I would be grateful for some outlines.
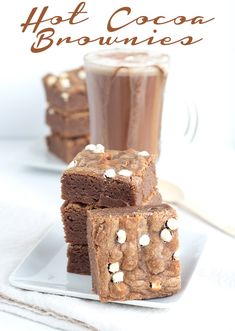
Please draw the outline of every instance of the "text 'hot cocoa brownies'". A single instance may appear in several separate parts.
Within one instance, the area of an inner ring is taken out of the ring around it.
[[[88,242],[93,288],[103,302],[121,300],[145,299],[169,296],[175,293],[179,290],[181,285],[179,256],[178,227],[178,222],[176,213],[174,209],[168,205],[164,204],[154,207],[134,207],[99,209],[88,211],[88,222],[87,226]]]
[[[62,200],[77,202],[102,207],[140,206],[148,204],[156,195],[159,203],[161,202],[161,197],[156,189],[157,181],[155,171],[154,157],[145,151],[140,152],[130,149],[125,151],[105,150],[103,146],[90,144],[81,152],[73,160],[64,173],[61,180],[62,186]]]

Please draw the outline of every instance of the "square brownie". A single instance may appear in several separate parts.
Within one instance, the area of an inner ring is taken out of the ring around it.
[[[163,204],[158,206],[152,207],[147,206],[141,207],[107,208],[88,211],[87,233],[93,288],[103,302],[153,298],[169,296],[177,292],[181,286],[180,266],[179,257],[178,222],[175,210],[167,204]]]
[[[64,226],[65,239],[67,243],[74,244],[83,245],[87,245],[87,211],[89,210],[96,209],[97,207],[80,203],[76,203],[65,201],[61,208],[62,221]],[[155,193],[150,199],[151,200],[145,201],[146,205],[150,205],[153,206],[161,204],[162,201],[161,196],[156,190]]]
[[[68,260],[67,267],[67,271],[71,273],[73,273],[85,275],[90,275],[90,266],[88,252],[88,246],[86,245],[68,245],[67,254]]]
[[[89,141],[89,137],[88,136],[75,138],[64,138],[57,134],[52,134],[48,136],[47,135],[46,140],[49,151],[65,162],[68,163],[73,159],[75,155],[85,147]]]
[[[62,187],[62,199],[74,202],[78,202],[103,207],[119,207],[131,205],[142,205],[155,193],[157,181],[155,171],[154,157],[145,151],[140,152],[130,149],[125,151],[105,150],[101,144],[96,145],[90,144],[81,152],[73,160],[63,174],[61,179]]]
[[[52,132],[60,135],[65,138],[75,138],[86,135],[89,135],[89,111],[71,113],[71,112],[64,111],[60,109],[56,108],[49,107],[46,112],[46,122],[50,127]]]
[[[88,109],[88,102],[86,84],[86,75],[83,67],[77,69],[65,72],[58,76],[52,74],[48,74],[43,78],[43,82],[45,90],[48,103],[53,107],[59,108],[69,112],[75,112],[80,110],[84,110]]]

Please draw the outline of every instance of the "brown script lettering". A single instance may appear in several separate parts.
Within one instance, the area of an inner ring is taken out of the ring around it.
[[[91,43],[96,43],[101,46],[106,45],[121,44],[135,46],[142,44],[149,45],[158,44],[163,46],[167,46],[175,44],[183,45],[184,46],[193,45],[203,40],[203,37],[196,39],[192,36],[183,36],[180,38],[174,38],[174,36],[166,36],[159,38],[157,35],[161,26],[168,24],[173,24],[178,30],[182,24],[199,25],[207,24],[216,18],[211,18],[207,19],[202,16],[187,17],[182,15],[171,18],[161,15],[150,18],[146,15],[142,15],[137,17],[133,17],[133,11],[131,7],[122,7],[116,10],[107,21],[107,30],[111,35],[92,38],[88,36],[80,36],[76,37],[68,36],[57,36],[56,31],[56,27],[60,24],[68,24],[72,26],[76,24],[81,24],[89,19],[85,1],[81,1],[73,11],[68,11],[66,17],[58,15],[54,15],[48,18],[49,6],[39,9],[38,7],[34,7],[30,12],[25,22],[21,24],[22,32],[25,33],[29,27],[32,27],[32,34],[36,33],[36,38],[31,47],[31,51],[34,53],[39,53],[47,50],[53,46],[59,46],[67,44],[76,44],[79,46],[84,46]],[[122,36],[126,27],[132,25],[135,32],[135,26],[150,26],[150,36],[142,40],[138,35],[132,36],[121,37],[116,34],[122,31]],[[115,24],[116,18],[119,18],[119,24]]]

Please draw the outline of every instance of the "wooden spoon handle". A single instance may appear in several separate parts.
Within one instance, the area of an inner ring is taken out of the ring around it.
[[[186,210],[190,212],[196,216],[200,218],[207,223],[212,226],[229,235],[235,238],[235,227],[231,226],[233,225],[223,224],[223,220],[222,219],[221,222],[219,222],[212,218],[208,213],[191,201],[188,200],[184,198],[177,202],[178,206],[182,207]]]

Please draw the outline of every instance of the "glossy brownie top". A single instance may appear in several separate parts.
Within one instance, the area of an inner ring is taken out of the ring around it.
[[[58,76],[51,74],[46,75],[43,79],[44,83],[47,88],[53,88],[61,92],[67,92],[69,93],[79,89],[81,92],[86,91],[86,75],[83,67],[77,69],[69,71],[63,73]]]
[[[100,144],[96,145],[91,144],[86,146],[84,150],[78,154],[70,164],[65,172],[66,174],[73,173],[80,173],[84,171],[86,172],[93,173],[97,175],[101,175],[105,178],[119,179],[124,178],[130,178],[134,176],[138,176],[142,177],[145,171],[150,165],[154,166],[154,156],[145,151],[138,152],[133,149],[129,149],[125,151],[107,150]]]

